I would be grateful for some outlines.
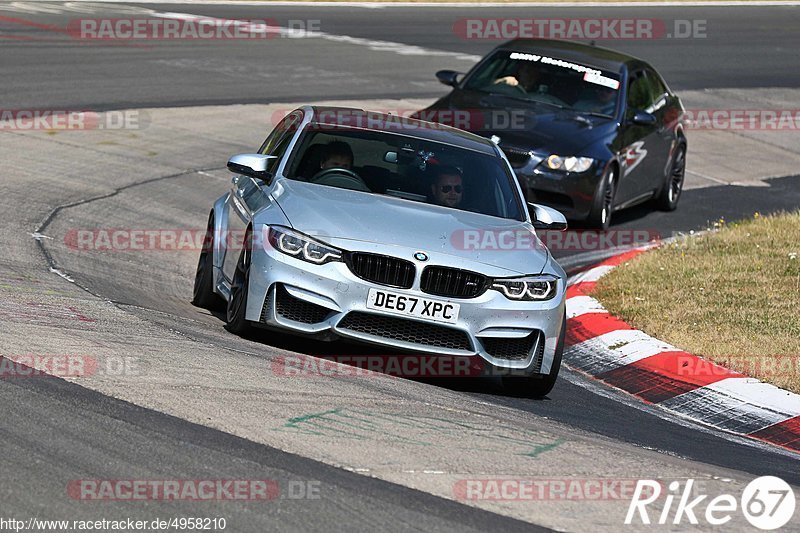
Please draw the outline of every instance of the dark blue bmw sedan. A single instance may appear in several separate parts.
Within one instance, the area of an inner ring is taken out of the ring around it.
[[[498,46],[466,74],[445,70],[437,72],[437,79],[454,89],[430,107],[417,113],[417,118],[446,123],[494,139],[502,149],[515,172],[529,201],[546,204],[559,210],[572,220],[584,220],[594,227],[608,229],[613,212],[650,200],[657,208],[668,211],[676,209],[683,186],[687,142],[682,123],[684,112],[682,103],[652,66],[640,59],[611,50],[591,45],[555,40],[519,39]]]

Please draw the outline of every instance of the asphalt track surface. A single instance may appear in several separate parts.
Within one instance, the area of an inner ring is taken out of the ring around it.
[[[323,530],[328,527],[366,530],[375,528],[437,530],[533,529],[531,525],[394,484],[345,471],[106,396],[62,380],[0,381],[0,397],[6,407],[0,434],[5,448],[1,457],[3,510],[39,512],[63,507],[63,480],[85,477],[112,479],[122,463],[142,478],[193,478],[212,471],[215,478],[263,478],[321,481],[327,498],[313,502],[284,500],[264,508],[226,506],[220,512],[237,515],[237,530],[293,529]],[[66,43],[48,30],[25,29],[32,41],[2,40],[3,108],[32,107],[110,109],[149,106],[159,107],[348,98],[431,96],[443,93],[429,75],[437,68],[470,63],[454,56],[429,57],[405,56],[360,45],[341,51],[337,58],[325,53],[325,43],[314,40],[288,40],[258,49],[251,43],[200,44],[164,43],[146,49]],[[534,401],[506,396],[497,383],[426,382],[501,407],[554,420],[581,431],[711,465],[756,475],[773,474],[800,485],[800,464],[797,457],[676,421],[662,419],[654,410],[567,371],[547,400]],[[792,86],[797,84],[798,8],[627,8],[633,17],[709,19],[709,35],[705,40],[622,42],[614,46],[649,58],[677,88]],[[473,16],[530,16],[530,10],[504,8],[501,15],[475,9],[428,9],[422,17],[418,9],[392,8],[386,10],[269,7],[267,13],[248,7],[166,5],[147,5],[159,11],[179,11],[226,18],[320,19],[325,32],[467,54],[482,55],[492,44],[466,41],[452,34],[453,20]],[[800,181],[794,177],[772,180],[769,188],[717,187],[685,191],[679,212],[667,214],[637,208],[618,214],[613,228],[658,230],[662,235],[701,229],[722,216],[728,220],[800,206]],[[129,310],[164,326],[202,338],[202,332],[178,319],[194,312],[189,305],[164,305],[143,286],[138,293],[87,262],[73,273],[94,293],[123,306],[142,306]],[[87,515],[109,518],[115,512],[150,519],[165,507],[120,505],[85,507]],[[302,342],[256,336],[254,342],[315,354],[314,348]],[[197,194],[188,205],[174,206],[203,218],[212,197]],[[91,219],[111,212],[99,201],[97,210],[90,202],[78,210]],[[72,15],[35,15],[35,20],[63,26]],[[541,9],[535,16],[575,16],[575,11]],[[581,16],[612,16],[613,8],[599,13],[581,9]],[[180,503],[170,511],[197,512],[191,503]],[[30,268],[47,269],[47,258],[42,255]],[[153,191],[170,196],[169,188],[155,185]],[[207,315],[205,324],[219,324],[219,318]],[[205,505],[202,516],[214,514]],[[148,309],[165,312],[155,316]]]
[[[437,96],[443,92],[432,74],[441,68],[466,69],[473,63],[457,59],[456,54],[482,56],[502,40],[466,39],[452,28],[462,18],[581,18],[651,18],[672,29],[675,19],[704,22],[704,36],[684,39],[618,40],[597,41],[648,59],[677,90],[728,87],[795,87],[800,43],[800,9],[793,7],[562,8],[417,8],[389,7],[379,10],[350,7],[208,6],[137,4],[133,7],[222,18],[269,19],[286,26],[291,20],[308,21],[327,34],[416,46],[423,49],[450,52],[453,56],[408,55],[372,50],[365,44],[335,47],[324,53],[324,41],[284,38],[251,41],[199,42],[163,41],[156,43],[124,42],[109,46],[101,42],[77,42],[60,32],[24,24],[28,20],[63,28],[76,19],[102,17],[105,9],[95,9],[92,13],[32,14],[5,9],[0,15],[23,20],[15,22],[0,21],[3,38],[4,107],[23,108],[42,105],[95,109],[276,102],[304,102],[340,96],[366,98]]]

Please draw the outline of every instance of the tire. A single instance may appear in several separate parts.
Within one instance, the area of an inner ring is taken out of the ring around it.
[[[230,291],[230,297],[227,303],[226,316],[226,328],[232,332],[240,335],[246,333],[250,328],[250,324],[245,318],[249,285],[250,268],[252,259],[252,233],[248,227],[243,244],[243,248],[238,260]]]
[[[546,397],[552,390],[555,385],[560,370],[563,354],[567,322],[565,314],[562,322],[562,326],[552,364],[550,373],[543,377],[539,376],[520,377],[512,376],[502,378],[503,387],[506,391],[515,396],[520,396],[540,399]]]
[[[609,166],[604,173],[596,192],[594,201],[587,220],[588,225],[603,230],[608,230],[610,223],[617,184],[617,169],[612,165]]]
[[[213,291],[213,258],[214,236],[214,215],[212,211],[209,217],[206,234],[204,237],[203,244],[198,262],[194,284],[193,293],[192,304],[198,307],[208,309],[216,309],[221,307],[222,299]]]
[[[685,174],[685,167],[686,145],[680,144],[676,150],[662,190],[656,200],[657,208],[663,211],[674,211],[677,207],[682,190]]]

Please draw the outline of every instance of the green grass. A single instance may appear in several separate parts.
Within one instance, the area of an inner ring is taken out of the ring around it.
[[[595,295],[611,313],[624,319],[633,326],[686,351],[706,358],[730,368],[800,393],[800,211],[791,213],[765,217],[757,215],[751,220],[730,224],[720,220],[713,231],[663,246],[642,255],[614,270],[600,280]]]

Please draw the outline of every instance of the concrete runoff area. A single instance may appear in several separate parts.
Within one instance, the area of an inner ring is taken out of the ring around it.
[[[231,176],[223,167],[229,155],[257,150],[275,110],[287,110],[292,104],[147,109],[148,125],[140,130],[3,132],[0,153],[5,165],[0,197],[7,218],[0,234],[6,253],[0,262],[0,327],[8,360],[28,354],[79,354],[97,361],[99,372],[67,379],[94,391],[301,456],[529,522],[560,529],[618,530],[624,519],[631,498],[568,500],[560,492],[543,501],[464,497],[458,488],[470,480],[530,479],[591,481],[640,479],[699,480],[707,494],[740,493],[752,475],[673,457],[578,430],[534,414],[488,404],[430,384],[373,374],[352,377],[302,376],[291,378],[280,373],[281,357],[307,350],[309,344],[262,332],[246,340],[224,331],[220,318],[189,305],[198,250],[94,251],[73,249],[65,237],[73,230],[91,228],[166,229],[203,229],[212,200],[227,190]],[[687,189],[729,183],[758,184],[765,176],[795,174],[800,155],[767,134],[737,134],[723,142],[712,132],[690,132]],[[431,100],[409,101],[357,101],[336,103],[378,109],[422,107]],[[751,158],[767,149],[782,156],[763,160],[763,173],[754,173]],[[50,272],[37,239],[51,257],[59,272]],[[338,344],[326,349],[364,353],[360,347]],[[770,91],[748,95],[764,103]],[[683,94],[688,108],[699,95]],[[730,525],[745,525],[739,514]],[[120,471],[119,478],[136,476]]]

